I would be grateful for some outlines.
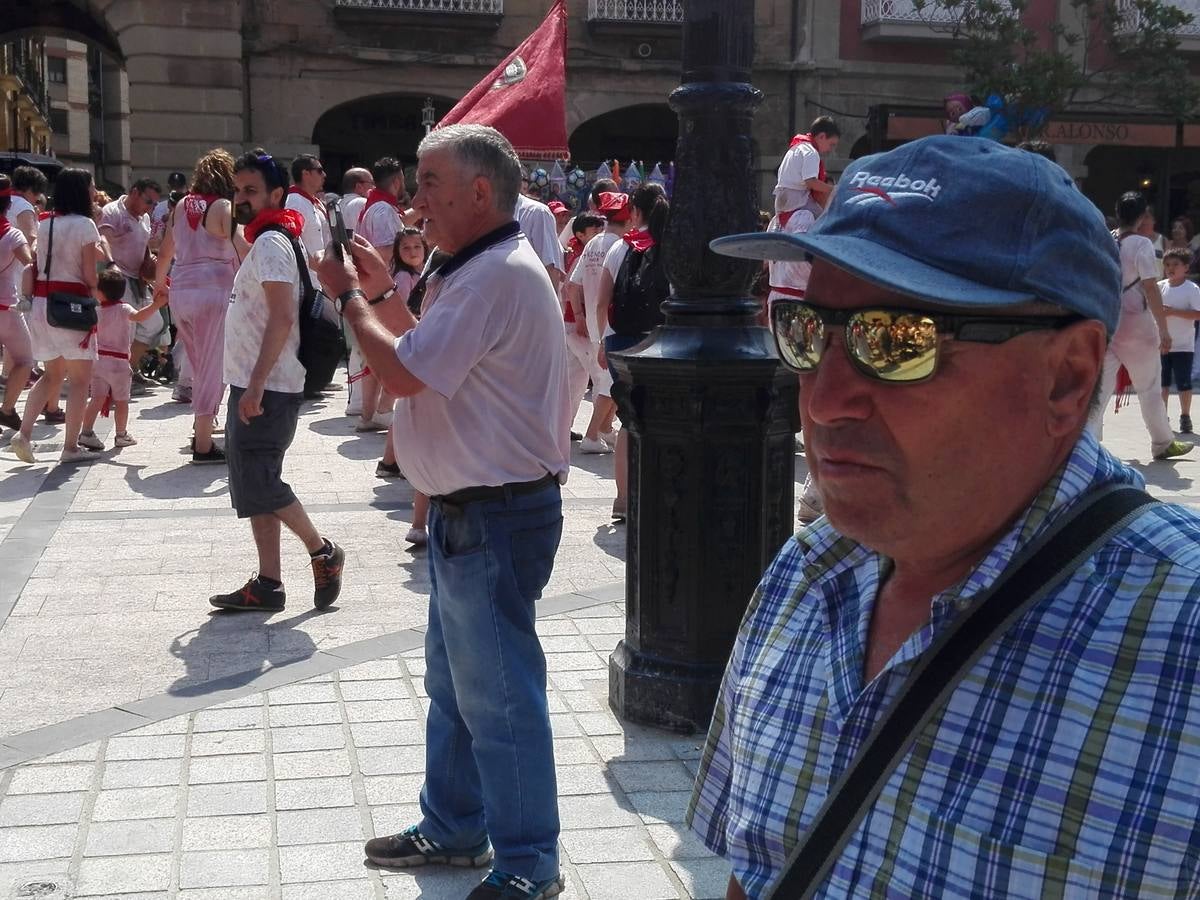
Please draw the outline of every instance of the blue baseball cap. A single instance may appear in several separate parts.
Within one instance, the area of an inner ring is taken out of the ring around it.
[[[947,307],[993,308],[1041,299],[1102,323],[1111,336],[1120,316],[1121,275],[1116,244],[1098,208],[1078,190],[1068,172],[1044,157],[979,137],[933,136],[913,141],[887,152],[858,159],[843,172],[828,208],[806,234],[773,232],[728,236],[710,242],[714,252],[733,257],[798,261],[814,256],[884,288]]]

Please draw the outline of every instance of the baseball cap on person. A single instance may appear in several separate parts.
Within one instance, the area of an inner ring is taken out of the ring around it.
[[[1077,189],[1067,171],[1037,154],[1009,148],[986,138],[934,136],[913,141],[891,151],[854,160],[843,173],[827,209],[807,233],[766,232],[724,237],[710,242],[715,253],[742,258],[802,261],[811,254],[863,279],[899,293],[944,306],[973,308],[1004,307],[1032,300],[1046,301],[1103,323],[1111,336],[1120,316],[1120,270],[1116,245],[1100,211]]]
[[[570,212],[569,208],[564,203],[554,200],[547,203],[548,207],[552,214],[557,215]]]

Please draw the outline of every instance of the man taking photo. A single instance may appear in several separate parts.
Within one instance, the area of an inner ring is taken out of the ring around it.
[[[259,573],[239,590],[209,598],[212,605],[227,610],[283,610],[286,598],[282,580],[280,539],[283,525],[301,540],[309,554],[314,578],[314,606],[321,610],[331,605],[340,593],[344,555],[342,548],[320,535],[282,475],[285,454],[294,437],[303,396],[305,369],[298,358],[301,276],[295,246],[303,227],[294,211],[282,209],[289,182],[284,168],[263,150],[243,155],[235,165],[234,215],[251,246],[236,275],[225,326],[224,377],[230,388],[227,412],[225,453],[228,462],[230,499],[239,518],[249,518],[258,555]]]

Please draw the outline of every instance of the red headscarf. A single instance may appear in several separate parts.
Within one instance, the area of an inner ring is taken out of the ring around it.
[[[245,226],[245,236],[248,242],[253,243],[264,228],[274,225],[282,226],[286,232],[295,238],[299,238],[303,230],[304,221],[302,214],[294,210],[282,209],[263,209],[252,222]]]
[[[815,141],[811,134],[806,133],[796,135],[792,140],[788,149],[792,149],[801,144],[807,144],[815,147]],[[822,181],[827,181],[827,176],[823,160],[819,160],[819,165],[818,178]]]

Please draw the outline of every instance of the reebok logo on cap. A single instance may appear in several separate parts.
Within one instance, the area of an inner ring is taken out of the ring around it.
[[[942,187],[935,177],[924,179],[913,179],[902,173],[896,176],[886,176],[872,175],[868,170],[861,170],[850,177],[849,186],[858,194],[845,202],[851,205],[860,205],[883,202],[896,206],[898,200],[917,198],[931,203],[940,194]]]

